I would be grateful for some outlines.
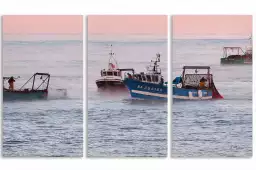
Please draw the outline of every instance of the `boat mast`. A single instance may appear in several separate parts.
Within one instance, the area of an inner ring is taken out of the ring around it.
[[[154,64],[147,67],[148,72],[151,72],[153,74],[161,74],[161,69],[158,73],[158,66],[159,68],[158,62],[160,62],[160,54],[158,53],[155,55],[157,56],[155,61],[151,60],[151,64],[152,63]]]
[[[118,64],[114,57],[115,52],[114,54],[112,51],[112,43],[110,46],[110,51],[109,55],[110,55],[108,66],[108,68],[112,70],[113,69],[110,65],[110,64],[114,64],[111,62],[112,59],[114,63],[115,65],[116,63],[116,68],[118,68]]]

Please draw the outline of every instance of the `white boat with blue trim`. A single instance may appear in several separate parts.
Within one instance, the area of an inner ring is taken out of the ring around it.
[[[97,82],[95,82],[98,88],[98,89],[103,90],[118,90],[116,91],[123,90],[127,90],[125,85],[123,82],[122,71],[129,71],[134,72],[134,70],[132,69],[119,69],[118,64],[115,58],[114,57],[115,53],[112,52],[112,43],[111,46],[111,50],[109,54],[110,55],[108,63],[108,69],[102,69],[100,73],[100,78],[95,81]]]
[[[208,66],[184,66],[182,76],[178,77],[176,77],[173,81],[173,99],[197,100],[202,100],[219,99],[223,99],[223,96],[219,93],[214,84],[213,80],[213,76],[210,72],[210,67]],[[191,70],[195,72],[191,73]],[[206,69],[206,72],[202,71]]]
[[[152,65],[149,66],[146,73],[143,72],[130,74],[128,73],[123,82],[129,90],[131,97],[135,98],[155,100],[167,100],[168,96],[167,94],[168,90],[167,86],[167,82],[164,82],[164,78],[161,74],[161,70],[159,67],[158,62],[160,62],[160,54],[157,54],[157,57],[155,61],[151,61]]]

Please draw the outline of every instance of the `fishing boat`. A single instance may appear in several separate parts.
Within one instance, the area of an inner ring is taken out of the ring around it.
[[[98,88],[102,90],[107,89],[116,89],[114,90],[125,89],[126,91],[126,87],[124,83],[123,84],[122,71],[130,71],[134,72],[134,70],[132,69],[119,69],[118,64],[114,57],[114,52],[113,54],[112,49],[111,47],[111,52],[108,54],[110,55],[108,63],[108,69],[102,69],[100,73],[100,78],[96,80],[96,84]],[[112,45],[111,46],[112,48]]]
[[[151,61],[151,63],[147,68],[147,72],[135,73],[132,74],[128,73],[127,74],[124,80],[124,83],[129,90],[131,97],[136,98],[144,99],[163,100],[167,100],[167,91],[168,93],[167,86],[167,82],[164,82],[164,79],[161,73],[161,69],[159,67],[158,62],[160,62],[160,54],[158,53],[155,61]]]
[[[47,98],[48,93],[48,89],[50,78],[50,74],[46,73],[35,73],[28,81],[19,88],[17,89],[6,88],[5,86],[6,82],[12,78],[14,77],[3,77],[3,100],[17,100],[36,99],[42,99]],[[14,79],[18,79],[21,77],[16,77],[18,78],[14,78]]]
[[[182,76],[176,77],[173,81],[173,99],[197,100],[221,99],[223,99],[223,98],[217,90],[213,81],[213,76],[210,72],[210,67],[208,66],[184,66],[183,69]]]
[[[245,52],[241,47],[224,47],[223,50],[223,56],[220,61],[222,65],[229,64],[252,64],[252,47],[251,45],[247,47]],[[251,38],[250,39],[251,41]]]

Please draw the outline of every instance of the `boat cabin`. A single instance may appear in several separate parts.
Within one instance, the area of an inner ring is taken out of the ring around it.
[[[252,47],[247,47],[246,52],[244,52],[248,55],[252,55]]]

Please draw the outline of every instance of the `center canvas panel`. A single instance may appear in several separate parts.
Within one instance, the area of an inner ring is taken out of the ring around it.
[[[88,82],[87,94],[88,102],[88,148],[87,153],[89,157],[166,157],[167,153],[167,51],[167,16],[145,16],[126,15],[98,16],[88,16]]]

